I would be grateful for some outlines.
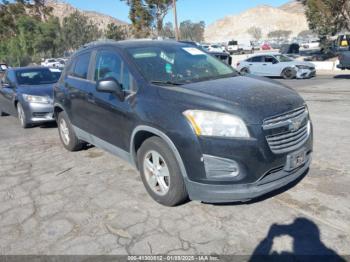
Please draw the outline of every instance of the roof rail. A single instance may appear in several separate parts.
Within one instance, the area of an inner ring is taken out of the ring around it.
[[[101,40],[92,41],[94,42],[87,43],[80,47],[79,50],[81,50],[98,45],[105,44],[114,44],[118,42],[119,41],[108,39],[99,39]]]

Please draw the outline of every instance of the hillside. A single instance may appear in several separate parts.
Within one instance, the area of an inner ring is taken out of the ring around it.
[[[46,3],[49,6],[53,8],[53,15],[59,17],[61,21],[63,18],[68,16],[73,13],[77,10],[89,18],[94,24],[98,25],[100,29],[104,29],[109,23],[122,24],[126,24],[126,22],[124,22],[113,17],[107,15],[92,11],[88,11],[80,10],[76,8],[69,4],[62,1],[52,0],[47,0]]]
[[[246,32],[249,28],[254,26],[260,28],[265,38],[269,32],[276,30],[288,30],[292,31],[292,36],[295,36],[302,31],[308,29],[308,25],[306,17],[304,13],[304,7],[299,2],[293,1],[278,8],[265,5],[256,7],[248,10],[240,14],[236,15],[227,16],[215,22],[207,27],[205,33],[205,40],[208,42],[225,42],[231,39],[251,39],[251,36]]]

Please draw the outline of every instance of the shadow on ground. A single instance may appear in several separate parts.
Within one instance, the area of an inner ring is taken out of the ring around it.
[[[350,79],[350,74],[344,75],[346,74],[342,75],[337,75],[333,77],[336,79]]]
[[[333,250],[327,247],[320,239],[320,231],[317,225],[312,221],[306,218],[301,217],[296,219],[292,224],[282,225],[274,224],[271,226],[267,235],[259,244],[255,249],[249,261],[251,262],[262,261],[343,261],[347,261],[344,259]],[[280,253],[272,250],[274,239],[283,236],[290,236],[293,240],[293,251],[283,251]]]

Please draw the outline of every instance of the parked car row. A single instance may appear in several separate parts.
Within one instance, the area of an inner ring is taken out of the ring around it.
[[[55,69],[51,69],[43,67],[26,67],[24,68],[11,68],[7,70],[4,76],[1,80],[0,97],[0,115],[9,114],[18,116],[20,123],[23,128],[27,128],[35,124],[41,124],[47,122],[54,121],[53,114],[53,86],[59,79],[61,71]]]
[[[92,144],[116,155],[129,162],[139,171],[146,189],[152,198],[163,205],[174,206],[183,203],[189,199],[211,202],[247,201],[282,187],[306,175],[310,165],[313,139],[312,126],[306,103],[295,91],[269,79],[252,76],[242,76],[230,66],[220,61],[201,49],[189,44],[170,41],[130,41],[112,42],[94,42],[83,47],[72,56],[58,82],[48,68],[21,68],[8,70],[0,92],[0,111],[18,116],[23,127],[32,122],[55,119],[58,125],[58,133],[63,146],[70,151],[79,151],[87,144]]]

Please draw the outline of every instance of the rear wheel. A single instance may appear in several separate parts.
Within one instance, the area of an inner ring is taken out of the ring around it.
[[[78,151],[82,149],[84,145],[84,142],[80,141],[77,137],[67,115],[64,111],[63,111],[59,113],[57,120],[58,128],[60,139],[64,147],[69,151]]]
[[[158,137],[151,137],[144,142],[138,152],[138,163],[141,174],[142,180],[146,189],[153,199],[159,203],[166,206],[175,206],[184,203],[188,198],[188,196],[185,185],[179,165],[172,151],[164,141]]]
[[[28,123],[27,118],[25,114],[25,112],[22,105],[20,104],[22,103],[18,103],[17,106],[17,111],[19,122],[20,120],[21,127],[25,129],[30,127],[31,125]]]
[[[294,69],[290,68],[285,68],[282,73],[282,77],[285,79],[292,79],[296,77],[296,71]]]
[[[5,116],[6,116],[6,113],[4,112],[0,109],[0,117]]]

